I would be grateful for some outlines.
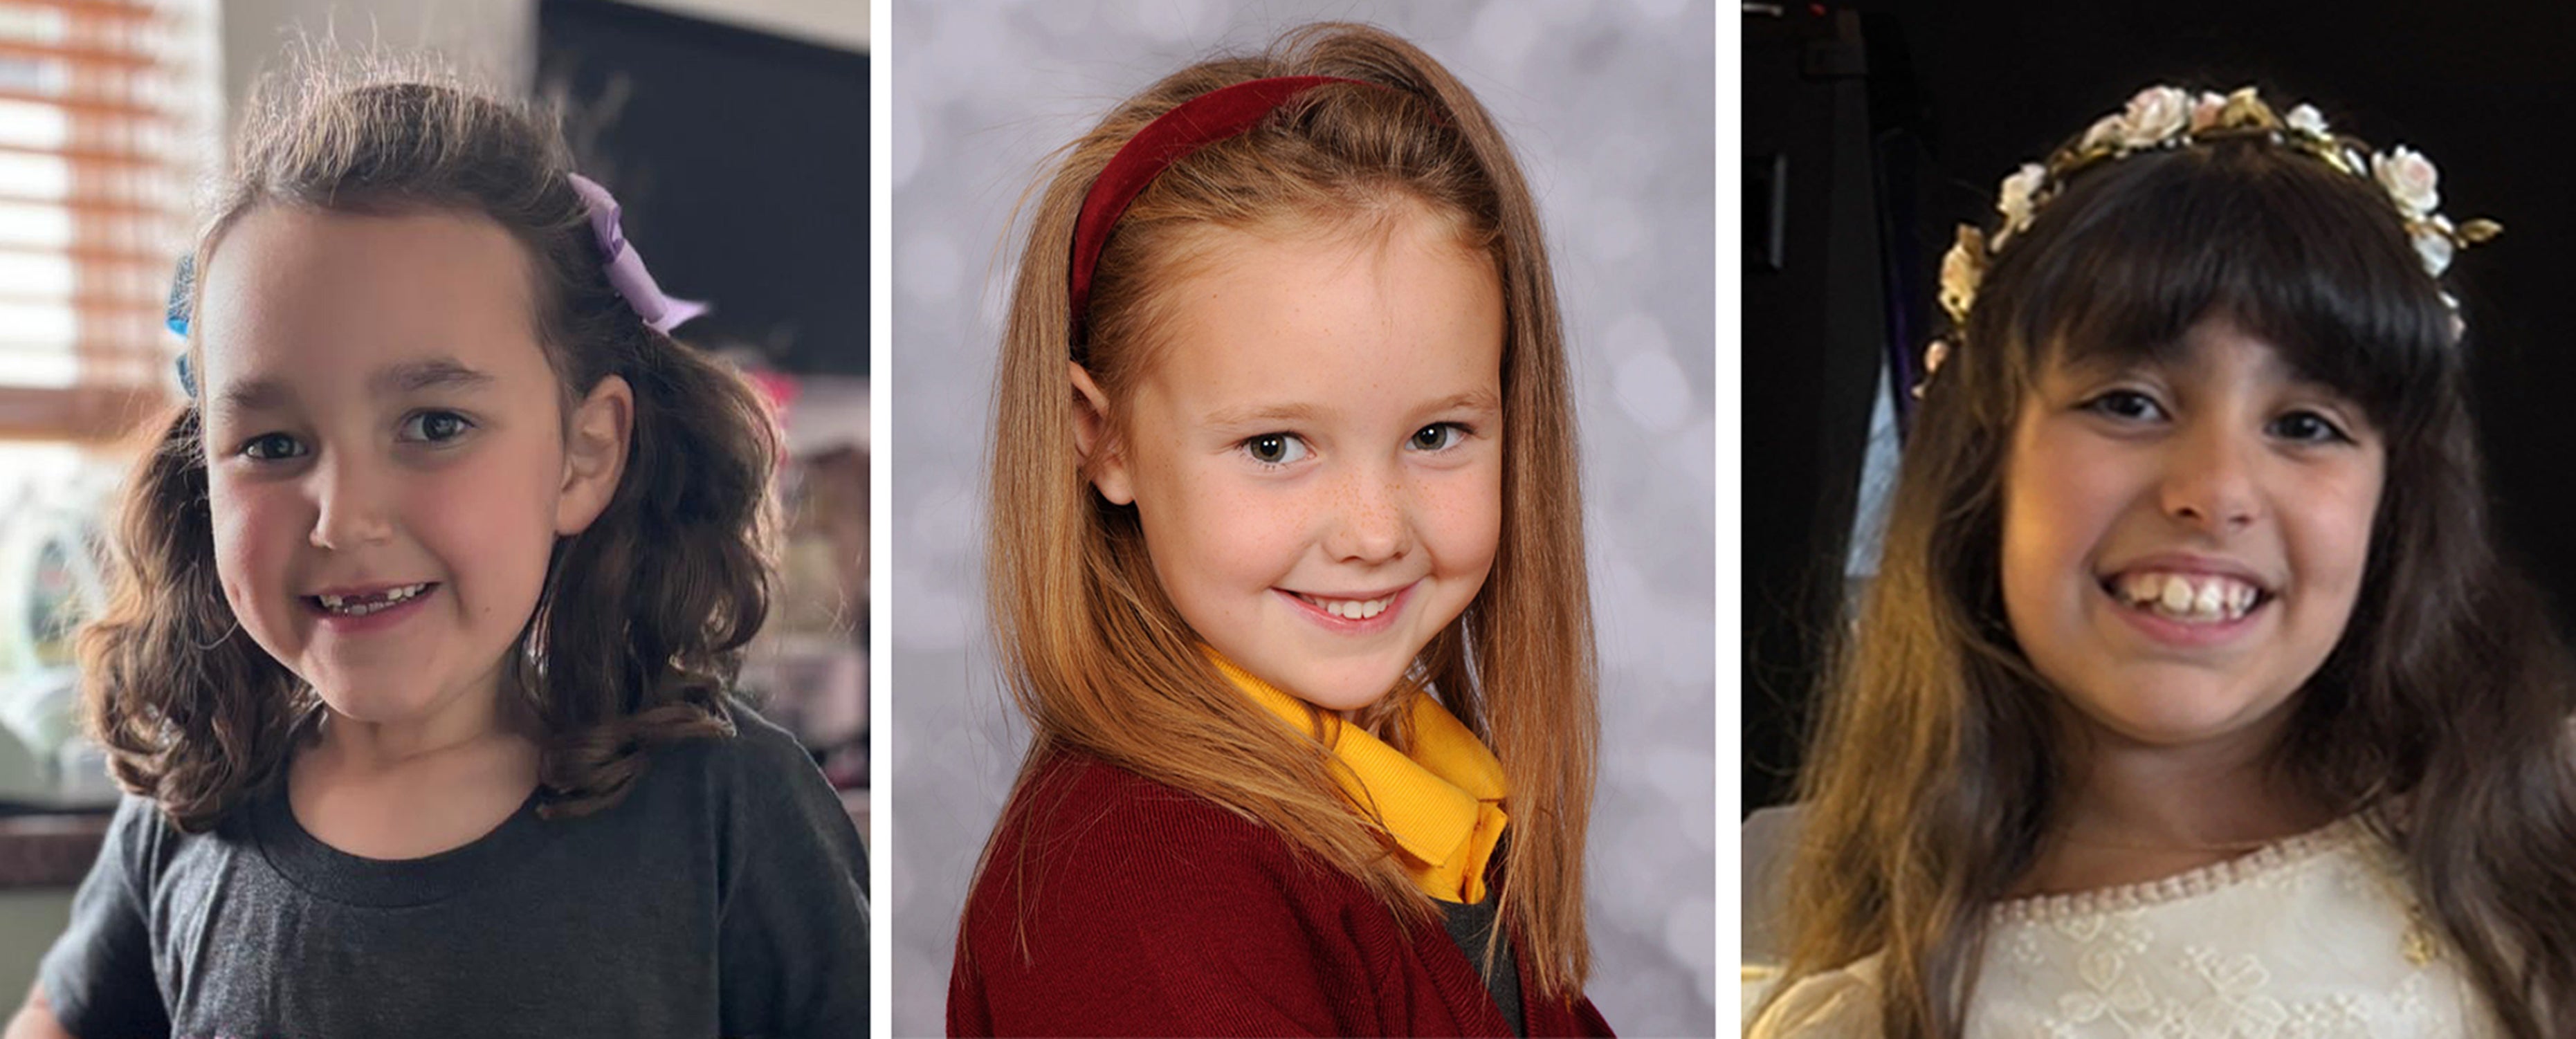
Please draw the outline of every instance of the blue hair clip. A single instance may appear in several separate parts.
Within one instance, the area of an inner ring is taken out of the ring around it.
[[[185,347],[190,327],[189,303],[192,292],[194,271],[192,255],[183,255],[177,264],[165,311],[165,326],[181,340],[184,348],[176,360],[177,377],[186,395],[193,401],[198,394]]]
[[[183,255],[177,263],[165,311],[165,323],[169,330],[184,339],[189,332],[190,320],[189,306],[194,274],[193,256]]]

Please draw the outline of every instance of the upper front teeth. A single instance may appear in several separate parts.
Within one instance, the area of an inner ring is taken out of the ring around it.
[[[2124,575],[2118,582],[2120,592],[2131,606],[2147,608],[2163,616],[2189,621],[2233,620],[2242,617],[2256,604],[2262,592],[2255,586],[2235,578],[2213,575],[2191,575],[2157,572],[2143,572]]]
[[[1324,599],[1309,595],[1300,594],[1300,598],[1335,616],[1353,620],[1372,618],[1380,614],[1391,604],[1393,596],[1367,600]]]
[[[317,595],[316,597],[328,611],[364,615],[399,604],[422,593],[429,587],[428,582],[399,587],[366,596]]]

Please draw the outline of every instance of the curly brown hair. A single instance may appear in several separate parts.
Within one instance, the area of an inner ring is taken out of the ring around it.
[[[730,689],[743,649],[767,617],[775,524],[769,489],[779,438],[767,406],[735,371],[647,326],[607,280],[587,213],[569,178],[574,167],[555,112],[499,98],[443,72],[384,68],[349,73],[308,60],[264,80],[240,122],[227,169],[193,247],[195,270],[204,272],[228,228],[263,205],[368,214],[444,211],[490,218],[524,247],[534,274],[533,317],[566,414],[607,375],[621,376],[635,394],[631,445],[618,488],[596,522],[555,544],[542,592],[503,669],[503,695],[519,697],[538,727],[542,810],[550,819],[585,814],[615,804],[641,775],[655,745],[733,733]],[[155,801],[179,829],[201,832],[277,774],[291,744],[322,708],[312,688],[243,634],[217,582],[200,412],[192,400],[150,426],[158,431],[129,477],[114,533],[109,602],[78,634],[85,726],[123,787]]]

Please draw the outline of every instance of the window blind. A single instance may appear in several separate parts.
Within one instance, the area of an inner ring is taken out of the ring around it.
[[[162,324],[169,277],[187,241],[188,189],[197,170],[212,159],[207,130],[219,101],[211,74],[211,0],[0,0],[0,438],[94,440],[115,439],[169,394],[166,371],[177,346]]]

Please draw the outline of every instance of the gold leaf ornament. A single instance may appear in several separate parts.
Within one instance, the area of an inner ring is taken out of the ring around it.
[[[1987,258],[1984,234],[1974,225],[1961,224],[1958,228],[1956,240],[1944,258],[1941,273],[1939,300],[1955,328],[1964,328],[1983,276]]]

